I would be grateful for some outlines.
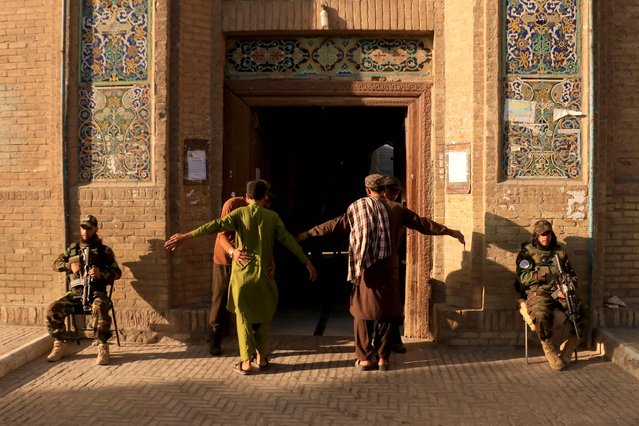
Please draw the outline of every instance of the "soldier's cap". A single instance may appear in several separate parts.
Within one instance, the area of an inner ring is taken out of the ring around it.
[[[538,235],[540,235],[548,231],[552,231],[552,225],[549,221],[542,219],[543,220],[538,220],[534,225],[534,232]]]
[[[98,227],[98,221],[96,217],[92,215],[83,215],[80,221],[80,226],[83,227]]]
[[[385,184],[384,181],[385,183],[386,176],[385,176],[381,174],[370,174],[372,175],[368,175],[365,179],[365,187],[371,189],[376,189],[383,188]]]
[[[404,191],[398,178],[394,176],[386,176],[384,180],[384,186],[388,189],[400,191]]]

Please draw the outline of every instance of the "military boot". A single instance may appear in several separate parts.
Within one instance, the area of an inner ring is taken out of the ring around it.
[[[54,340],[53,347],[50,353],[47,357],[48,361],[53,362],[61,360],[67,353],[67,343],[63,341],[59,340]]]
[[[108,365],[110,361],[109,347],[108,344],[104,343],[100,343],[98,346],[98,354],[96,360],[96,364],[101,365]]]
[[[565,366],[564,362],[562,360],[558,355],[551,340],[542,340],[541,342],[542,348],[547,359],[552,369],[557,371],[561,371]]]
[[[573,354],[579,343],[579,340],[576,335],[570,335],[570,336],[563,345],[560,355],[562,362],[567,366],[571,364]]]

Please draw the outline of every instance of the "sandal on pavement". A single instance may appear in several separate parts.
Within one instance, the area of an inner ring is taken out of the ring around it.
[[[378,364],[378,369],[381,371],[388,371],[389,369],[389,364],[387,361],[386,363],[380,364]]]
[[[253,361],[252,365],[257,368],[261,370],[266,370],[268,369],[270,365],[268,359],[264,359],[264,364],[260,364],[256,361]]]
[[[249,375],[253,373],[249,370],[246,370],[242,368],[243,363],[241,360],[239,363],[235,364],[233,368],[235,372],[236,372],[242,375]]]
[[[368,371],[377,370],[379,366],[375,363],[370,362],[369,364],[365,365],[362,364],[360,360],[356,360],[355,363],[355,367],[362,371]]]

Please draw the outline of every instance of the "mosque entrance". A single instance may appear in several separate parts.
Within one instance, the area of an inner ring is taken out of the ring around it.
[[[269,163],[264,165],[263,177],[271,181],[275,198],[272,207],[280,216],[291,233],[296,234],[341,215],[353,201],[365,195],[363,184],[364,177],[372,172],[397,175],[403,180],[405,165],[405,107],[277,107],[256,109],[257,131],[264,153],[268,153]],[[301,311],[315,317],[314,334],[330,332],[345,319],[349,332],[352,325],[347,309],[351,285],[346,279],[348,251],[348,235],[343,234],[309,239],[301,244],[318,270],[318,281],[312,285],[304,280],[305,271],[288,251],[280,248],[275,251],[278,262],[276,277],[280,292],[279,311],[293,313]]]
[[[235,82],[226,86],[225,99],[223,197],[243,193],[243,186],[247,180],[261,178],[270,180],[275,197],[272,207],[282,218],[288,230],[294,235],[343,214],[350,203],[365,195],[363,180],[370,173],[392,174],[398,177],[408,192],[403,197],[417,197],[421,192],[415,178],[420,156],[410,151],[420,139],[417,123],[422,123],[415,104],[424,107],[412,97],[383,99],[357,96],[347,93],[337,99],[331,90],[325,96],[306,93],[302,96],[286,96],[274,88],[268,97],[251,81],[250,90]],[[305,268],[283,247],[276,247],[276,279],[280,292],[277,318],[273,325],[273,334],[282,326],[287,334],[324,335],[352,335],[352,321],[348,309],[351,284],[346,281],[347,269],[348,234],[306,240],[302,245],[318,269],[318,282],[308,283]],[[408,262],[408,277],[414,279],[417,264],[424,265],[422,256],[418,262]],[[407,247],[400,255],[422,251],[411,246],[410,236]],[[428,328],[428,317],[416,320]],[[414,293],[409,283],[409,296]]]

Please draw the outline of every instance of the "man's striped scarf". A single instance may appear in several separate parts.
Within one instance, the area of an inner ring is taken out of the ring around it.
[[[355,284],[361,275],[362,269],[366,269],[377,261],[390,256],[390,227],[388,213],[383,202],[375,197],[365,197],[354,202],[347,208],[347,215],[350,226],[348,280]]]

